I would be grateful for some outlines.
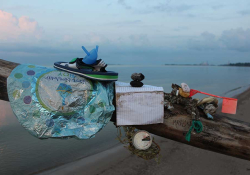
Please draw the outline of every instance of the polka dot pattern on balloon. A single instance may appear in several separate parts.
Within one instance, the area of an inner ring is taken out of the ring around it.
[[[31,96],[25,96],[23,100],[25,104],[30,104],[31,102]]]
[[[30,86],[30,82],[29,81],[25,81],[22,83],[22,87],[25,88],[29,88]]]
[[[18,79],[19,79],[23,77],[24,76],[20,73],[17,73],[13,76]]]
[[[35,66],[34,65],[30,65],[27,67],[31,68],[35,68]]]
[[[31,75],[29,76],[35,75],[35,72],[33,70],[29,70],[28,72],[27,70],[27,75]]]
[[[54,125],[54,121],[52,119],[48,119],[47,121],[46,119],[46,124],[48,127],[52,127]]]

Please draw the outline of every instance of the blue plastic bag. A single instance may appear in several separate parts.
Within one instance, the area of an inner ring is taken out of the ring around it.
[[[106,125],[109,121],[115,108],[112,103],[114,92],[113,83],[101,83],[97,81],[92,81],[76,75],[50,68],[33,65],[18,65],[12,72],[7,81],[7,85],[9,100],[13,111],[22,126],[26,129],[33,135],[39,138],[62,137],[76,137],[80,139],[88,139],[92,137]]]

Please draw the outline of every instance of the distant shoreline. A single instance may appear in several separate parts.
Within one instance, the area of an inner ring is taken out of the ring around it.
[[[113,66],[127,66],[125,67],[130,66],[136,67],[139,66],[137,67],[146,66],[155,66],[153,67],[158,66],[190,66],[205,67],[250,67],[250,66],[246,66],[230,65],[207,65],[191,64],[167,64],[151,65],[136,65],[135,63],[135,65],[115,64],[108,64],[112,67]]]
[[[250,67],[250,63],[235,63],[223,64],[217,65],[205,63],[200,63],[202,64],[163,64],[166,66],[227,66],[242,67]]]
[[[164,64],[164,66],[218,66],[216,65],[208,65],[194,64]]]
[[[247,65],[220,65],[218,66],[225,67],[250,67],[250,64],[249,66]]]
[[[206,65],[192,64],[164,64],[164,66],[197,66],[212,67],[216,66],[219,67],[250,67],[250,65]]]

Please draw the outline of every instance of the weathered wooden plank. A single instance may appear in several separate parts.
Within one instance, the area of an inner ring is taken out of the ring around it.
[[[140,126],[135,127],[139,129],[145,130],[156,135],[180,142],[200,148],[232,156],[237,157],[243,159],[250,160],[250,124],[245,122],[230,118],[218,115],[214,115],[214,120],[208,120],[201,117],[201,119],[204,128],[202,132],[198,134],[192,134],[190,143],[185,140],[185,135],[189,129],[191,125],[191,116],[188,115],[181,105],[173,105],[180,113],[180,114],[173,116],[165,109],[165,117],[164,124],[160,124]],[[202,114],[202,112],[199,113]]]
[[[204,129],[200,134],[192,134],[191,141],[187,142],[185,139],[185,135],[189,129],[191,122],[191,118],[186,112],[182,106],[178,105],[174,105],[175,109],[180,114],[176,115],[173,115],[167,110],[164,111],[165,115],[165,119],[163,124],[148,125],[140,126],[135,126],[139,129],[146,130],[153,134],[177,141],[183,143],[200,148],[236,157],[243,159],[250,160],[250,124],[245,122],[222,116],[216,115],[214,120],[208,120],[201,117]],[[6,82],[7,78],[11,72],[18,64],[16,63],[0,60],[0,100],[8,101]]]
[[[7,93],[7,79],[11,72],[15,67],[19,65],[18,63],[11,62],[0,59],[0,100],[9,101]]]

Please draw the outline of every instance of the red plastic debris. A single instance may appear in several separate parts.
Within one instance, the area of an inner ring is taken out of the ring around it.
[[[188,97],[191,97],[196,94],[200,92],[200,91],[192,89],[190,89],[190,96]]]
[[[223,113],[236,114],[237,104],[237,99],[233,98],[231,98],[223,97],[207,93],[192,89],[190,89],[190,96],[188,97],[191,97],[196,94],[199,93],[215,97],[220,98],[224,99],[223,100],[222,105],[222,111]]]
[[[236,114],[237,103],[237,99],[233,100],[229,99],[223,99],[222,106],[222,111],[223,113]]]

